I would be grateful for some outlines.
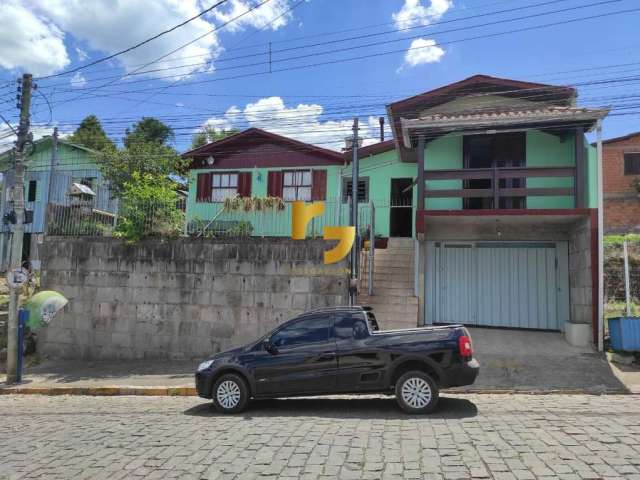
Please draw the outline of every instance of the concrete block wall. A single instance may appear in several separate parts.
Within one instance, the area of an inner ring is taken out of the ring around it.
[[[42,245],[42,289],[58,290],[70,300],[62,313],[39,334],[38,348],[44,355],[55,358],[79,359],[200,358],[257,338],[291,317],[308,309],[348,304],[346,264],[323,265],[323,252],[334,244],[320,240],[295,241],[283,238],[265,239],[248,239],[235,242],[207,239],[148,240],[132,246],[113,238],[74,238],[50,237]]]
[[[569,248],[569,274],[570,296],[570,323],[587,324],[592,324],[593,301],[592,274],[591,229],[590,218],[584,218],[579,221],[572,232],[568,246]]]

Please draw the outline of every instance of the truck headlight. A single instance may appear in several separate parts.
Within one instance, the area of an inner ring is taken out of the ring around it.
[[[209,368],[214,362],[214,360],[207,360],[201,363],[200,363],[197,369],[198,372],[200,372]]]

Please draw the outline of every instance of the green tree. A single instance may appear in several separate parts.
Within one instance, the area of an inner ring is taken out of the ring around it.
[[[69,138],[69,142],[79,145],[101,152],[108,152],[113,151],[116,149],[115,145],[107,136],[98,118],[94,115],[89,115],[83,119],[79,126]]]
[[[127,148],[136,143],[155,143],[164,145],[170,140],[174,140],[174,134],[173,129],[159,120],[152,117],[144,117],[134,125],[132,130],[130,129],[125,130],[124,144]]]
[[[203,125],[199,131],[193,135],[191,149],[196,149],[209,143],[217,141],[240,132],[240,130],[232,128],[230,129],[221,129],[219,130],[210,125]]]
[[[185,171],[189,161],[183,158],[171,147],[155,142],[148,143],[138,142],[132,142],[129,146],[121,150],[115,150],[104,155],[99,165],[105,178],[110,184],[112,191],[116,196],[120,196],[124,191],[126,184],[132,182],[136,175],[145,177],[149,175],[153,177],[162,179],[171,174],[180,174]]]
[[[181,233],[184,222],[184,214],[177,207],[178,195],[172,182],[163,176],[134,172],[130,180],[123,184],[121,194],[120,216],[115,235],[130,242],[136,242],[145,237],[152,236],[174,237]]]

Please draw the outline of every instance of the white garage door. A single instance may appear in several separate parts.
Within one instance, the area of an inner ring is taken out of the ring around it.
[[[566,242],[543,243],[501,242],[429,242],[427,247],[426,290],[426,323],[460,323],[473,325],[553,330],[562,330],[569,314],[567,248]]]

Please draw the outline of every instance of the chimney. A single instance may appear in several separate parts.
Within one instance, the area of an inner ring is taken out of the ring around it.
[[[380,118],[379,116],[380,134],[380,142],[384,142],[385,138],[384,137],[384,126],[385,120],[383,116],[381,116]]]
[[[349,137],[345,137],[345,147],[342,151],[348,151],[352,150],[353,146],[353,136],[347,136]],[[363,141],[362,137],[358,137],[357,140],[357,147],[355,148],[361,148],[362,146]]]

